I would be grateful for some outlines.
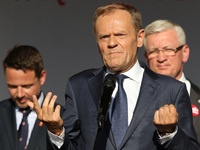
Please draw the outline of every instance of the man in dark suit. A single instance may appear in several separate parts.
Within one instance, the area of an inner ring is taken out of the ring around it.
[[[98,108],[99,102],[102,92],[102,85],[104,78],[108,74],[116,74],[117,81],[116,86],[112,94],[112,103],[104,124],[99,142],[95,148],[101,150],[117,150],[121,149],[126,150],[159,150],[163,149],[178,150],[196,150],[200,149],[197,141],[195,132],[192,123],[192,116],[189,98],[184,84],[170,77],[156,74],[146,67],[144,63],[138,61],[137,56],[137,49],[143,45],[144,32],[142,26],[141,16],[138,10],[129,5],[121,3],[115,3],[101,7],[96,10],[93,23],[94,31],[100,52],[105,66],[103,68],[86,70],[71,77],[68,82],[66,92],[66,102],[65,109],[62,120],[59,115],[59,108],[53,109],[54,103],[56,100],[56,95],[51,98],[52,94],[48,94],[41,109],[37,102],[37,98],[33,97],[33,104],[29,104],[37,113],[39,119],[43,120],[49,130],[48,145],[48,150],[55,149],[72,150],[70,149],[88,150],[92,150],[94,145],[98,127],[97,122]],[[124,82],[121,82],[121,77],[125,77]],[[117,112],[120,108],[122,112]]]
[[[190,97],[191,102],[192,106],[193,122],[197,135],[199,143],[200,141],[200,114],[199,116],[200,110],[200,90],[196,85],[186,78],[183,72],[183,67],[184,63],[186,63],[189,57],[189,53],[190,51],[188,46],[186,43],[186,38],[185,33],[182,27],[179,25],[175,23],[168,20],[157,20],[153,22],[146,26],[145,31],[144,48],[145,46],[145,57],[150,69],[157,73],[170,76],[186,84],[187,90]]]
[[[39,104],[42,105],[44,98],[44,94],[41,90],[41,86],[45,83],[46,76],[46,72],[44,69],[42,57],[37,49],[31,46],[23,45],[19,45],[9,50],[3,62],[4,70],[9,92],[10,92],[11,98],[4,100],[0,102],[0,121],[1,119],[0,128],[0,150],[20,150],[19,145],[23,147],[22,149],[31,150],[42,150],[46,149],[46,127],[42,122],[37,119],[37,115],[34,111],[30,111],[27,118],[28,131],[26,134],[21,128],[22,134],[25,134],[26,138],[19,133],[20,125],[22,121],[23,115],[28,108],[27,101],[32,101],[32,95],[36,95],[38,99]],[[24,140],[25,145],[19,143],[23,142]],[[24,125],[27,123],[23,120]]]

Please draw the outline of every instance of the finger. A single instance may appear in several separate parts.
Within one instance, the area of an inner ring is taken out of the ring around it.
[[[178,121],[178,114],[176,109],[174,105],[170,105],[170,111],[171,117],[170,115],[171,119],[172,124],[173,123],[177,123]]]
[[[27,101],[27,105],[33,110],[34,110],[34,105],[32,101]]]
[[[42,110],[38,102],[38,100],[36,96],[37,95],[33,95],[33,103],[32,101],[33,107],[31,107],[37,114],[38,118],[41,119],[42,115]]]
[[[171,104],[169,107],[170,109],[171,114],[172,113],[176,113],[176,109],[174,105]]]
[[[55,116],[58,118],[62,118],[60,116],[61,106],[59,105],[57,105],[55,109]]]
[[[52,94],[51,92],[48,92],[47,97],[46,95],[45,99],[43,103],[43,106],[48,106],[51,98]]]
[[[154,124],[159,124],[160,120],[159,122],[159,111],[157,110],[154,114]]]
[[[48,107],[52,94],[51,92],[48,92],[47,96],[46,96],[44,101],[42,107],[43,118],[46,118],[47,120],[48,116]]]
[[[49,116],[53,115],[54,111],[54,107],[57,97],[58,96],[54,95],[51,100],[48,107],[48,114]]]
[[[163,117],[162,115],[163,119],[163,124],[169,124],[170,122],[171,117],[171,113],[169,105],[165,105],[163,111]]]
[[[162,107],[157,111],[159,111],[158,115],[159,119],[159,124],[163,124],[164,122],[164,117],[163,119],[164,115],[164,107]]]

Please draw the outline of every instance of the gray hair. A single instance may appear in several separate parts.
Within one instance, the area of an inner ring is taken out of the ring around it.
[[[178,41],[180,45],[185,45],[186,43],[186,36],[184,31],[182,27],[179,25],[169,20],[157,20],[153,22],[145,27],[145,32],[144,43],[144,47],[146,47],[146,37],[149,35],[159,33],[168,29],[174,29],[177,34],[178,38]]]

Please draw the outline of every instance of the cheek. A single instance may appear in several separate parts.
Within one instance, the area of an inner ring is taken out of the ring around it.
[[[132,44],[129,43],[128,45],[128,42],[126,46],[125,44],[127,43],[124,44],[124,48],[126,51],[126,53],[130,56],[132,57],[130,58],[135,58],[137,54],[137,43],[135,42],[130,43]],[[128,54],[128,53],[129,53],[130,54]]]
[[[105,56],[105,51],[103,47],[100,45],[98,46],[99,50],[99,53],[103,56],[101,57],[105,57],[104,54]]]
[[[176,62],[171,63],[171,66],[173,67],[171,67],[174,72],[180,70],[181,70],[182,63],[178,62],[174,61]]]
[[[153,59],[149,60],[149,65],[152,66],[156,66],[157,62],[157,60],[156,59]]]
[[[31,97],[34,95],[38,95],[41,89],[39,85],[35,86],[34,86],[28,89],[25,89],[24,91],[26,96]]]
[[[15,97],[16,93],[17,93],[17,90],[15,89],[8,89],[11,96],[11,97]]]
[[[156,59],[152,59],[147,62],[149,67],[152,71],[157,72],[160,70],[157,66],[157,60]]]

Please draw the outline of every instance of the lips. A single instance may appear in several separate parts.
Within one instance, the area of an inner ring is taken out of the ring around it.
[[[112,51],[107,55],[117,55],[121,53],[120,51]]]
[[[120,52],[110,52],[109,55],[118,54]]]
[[[17,101],[22,104],[27,102],[27,100],[28,99],[24,98],[19,99],[18,97]]]
[[[162,70],[166,69],[170,66],[168,65],[158,65],[157,67]]]

